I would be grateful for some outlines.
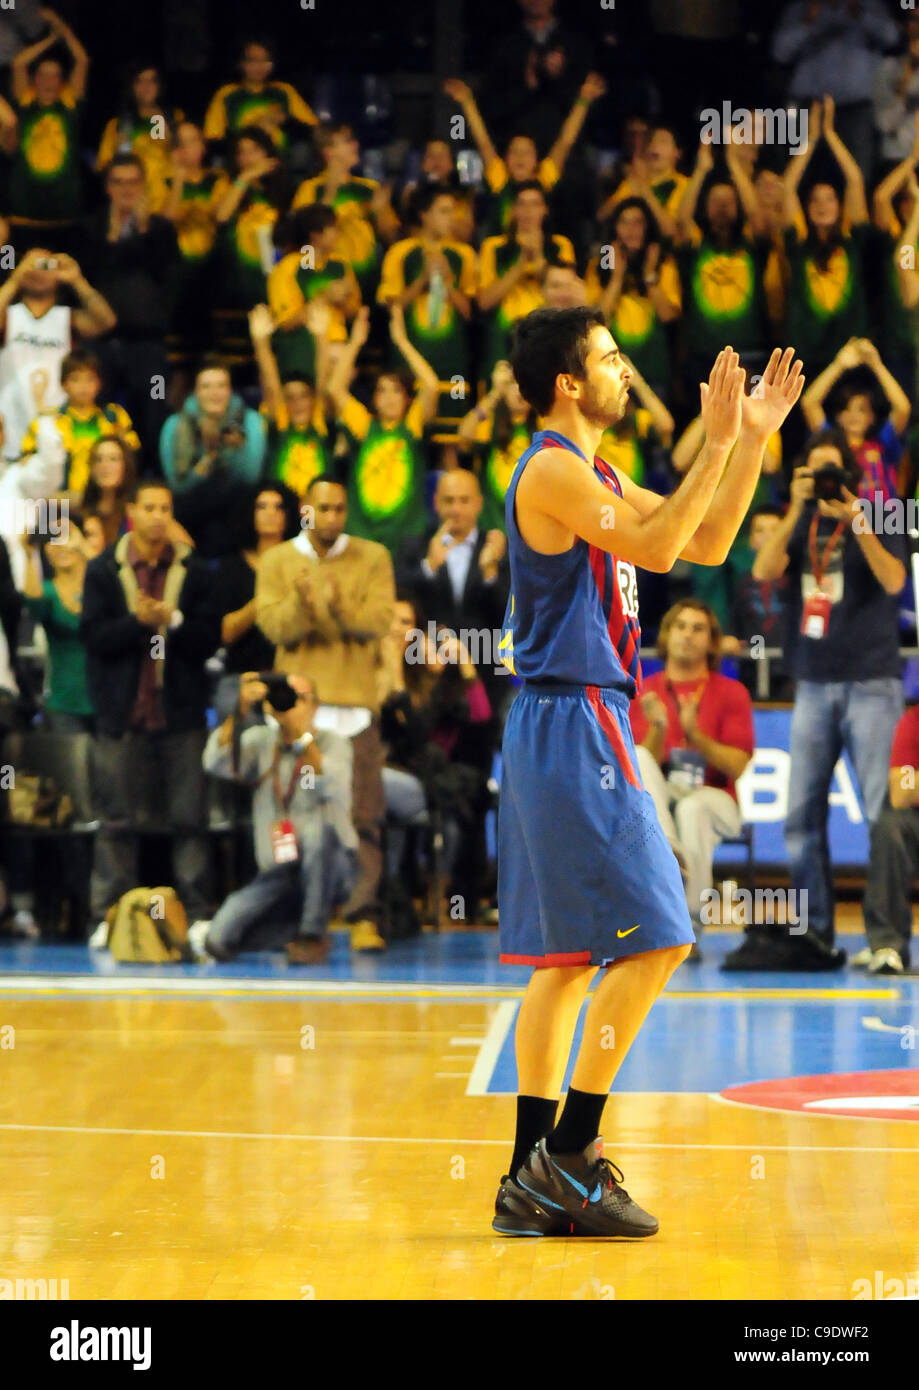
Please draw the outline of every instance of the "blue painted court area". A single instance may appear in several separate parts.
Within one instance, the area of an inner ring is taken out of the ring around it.
[[[848,968],[834,975],[784,974],[723,974],[717,964],[740,937],[728,934],[706,938],[704,964],[682,967],[662,1000],[656,1005],[617,1078],[616,1090],[639,1092],[711,1092],[732,1085],[778,1077],[919,1067],[919,976],[873,977]],[[148,981],[152,992],[211,993],[246,987],[293,995],[317,986],[325,996],[358,1004],[393,987],[393,995],[406,997],[429,988],[466,999],[494,991],[517,991],[529,980],[530,968],[499,965],[497,933],[445,932],[395,944],[382,956],[352,954],[346,934],[334,934],[331,958],[323,968],[291,967],[282,953],[251,954],[227,965],[123,966],[83,946],[4,942],[0,946],[0,995],[31,986],[53,990],[69,985],[117,992],[120,980],[134,992]],[[516,1006],[509,998],[490,1033],[481,1090],[489,1095],[516,1091],[513,1037]],[[861,946],[860,938],[845,939],[850,952]]]

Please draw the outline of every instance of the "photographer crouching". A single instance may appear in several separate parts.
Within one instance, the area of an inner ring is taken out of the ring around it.
[[[204,770],[216,776],[245,781],[254,787],[252,812],[257,875],[249,885],[231,894],[210,923],[197,924],[190,944],[196,951],[226,962],[245,948],[285,945],[290,962],[309,965],[324,963],[329,951],[328,924],[334,910],[349,897],[356,876],[358,839],[351,820],[352,753],[350,741],[333,732],[313,727],[319,701],[311,679],[276,672],[248,673],[241,676],[238,711],[211,733],[203,755]],[[262,701],[266,723],[240,731],[238,724]]]
[[[790,739],[790,769],[785,839],[792,888],[806,895],[799,910],[804,934],[764,926],[747,929],[744,942],[723,963],[727,969],[834,970],[845,963],[847,953],[834,946],[834,888],[827,833],[828,795],[836,762],[845,748],[854,767],[869,831],[880,817],[887,793],[892,738],[903,706],[897,599],[907,579],[905,534],[876,534],[872,527],[872,507],[857,499],[860,470],[841,430],[827,428],[812,435],[805,445],[802,464],[794,470],[789,511],[758,551],[752,572],[756,580],[788,579],[785,665],[797,682]]]

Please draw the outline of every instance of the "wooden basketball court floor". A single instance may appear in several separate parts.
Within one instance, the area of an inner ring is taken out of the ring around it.
[[[627,1188],[662,1222],[659,1236],[642,1242],[499,1238],[490,1229],[495,1190],[509,1159],[514,1116],[513,1024],[525,972],[498,967],[494,935],[466,933],[404,943],[381,958],[352,962],[342,938],[322,972],[287,969],[276,957],[246,958],[232,966],[141,971],[102,963],[80,947],[4,946],[0,956],[0,1280],[55,1280],[74,1299],[850,1299],[868,1283],[919,1279],[919,1070],[919,979],[870,978],[852,969],[830,976],[725,976],[716,963],[735,938],[711,934],[704,965],[680,969],[625,1064],[605,1114],[606,1151],[625,1172]]]

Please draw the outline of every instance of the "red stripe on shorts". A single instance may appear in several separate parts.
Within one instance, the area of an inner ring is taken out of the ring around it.
[[[499,959],[500,963],[530,965],[538,967],[570,966],[591,963],[591,951],[581,951],[579,952],[549,954],[541,956],[536,956],[509,954],[500,954]]]
[[[621,768],[628,782],[641,791],[642,785],[629,758],[621,732],[615,718],[602,702],[600,696],[600,688],[595,686],[587,686],[586,691],[589,702],[616,755]]]

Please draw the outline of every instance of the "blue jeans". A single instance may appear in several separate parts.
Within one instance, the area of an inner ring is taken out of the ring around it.
[[[834,892],[827,833],[828,796],[834,768],[844,748],[848,752],[855,772],[869,829],[879,818],[887,795],[890,752],[894,731],[903,708],[902,682],[895,677],[849,682],[798,681],[791,725],[788,806],[784,837],[793,889],[806,891],[807,930],[831,945],[834,937]]]
[[[222,954],[235,954],[246,948],[280,946],[296,937],[318,939],[325,935],[334,908],[346,900],[356,879],[357,867],[356,850],[344,849],[331,825],[319,825],[311,835],[300,839],[300,858],[296,863],[280,865],[259,872],[253,881],[227,898],[212,921],[207,934],[207,943],[216,945]]]

